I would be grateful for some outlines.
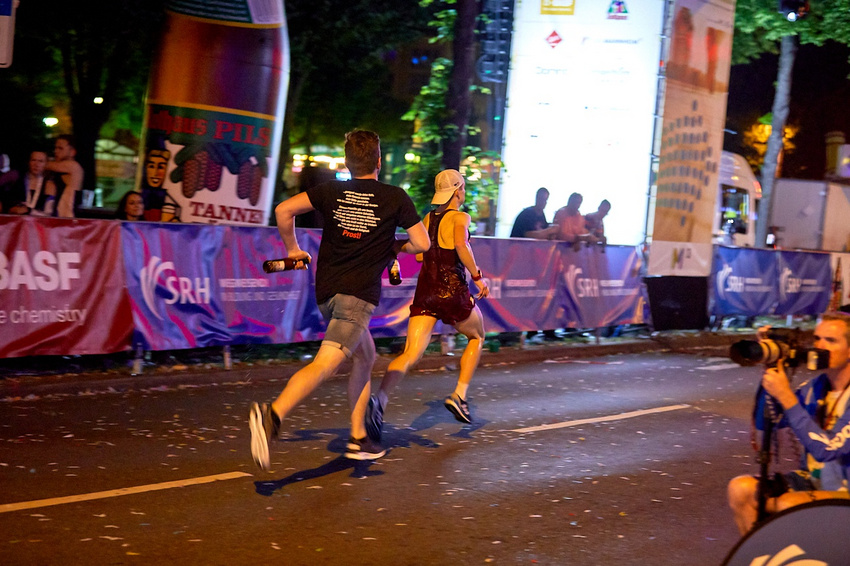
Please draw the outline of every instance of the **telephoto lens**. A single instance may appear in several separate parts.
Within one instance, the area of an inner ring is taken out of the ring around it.
[[[742,340],[731,345],[730,350],[730,358],[736,363],[743,366],[750,366],[760,364],[770,365],[774,364],[780,359],[787,357],[789,350],[789,346],[785,343],[772,340],[763,340],[759,341],[747,340]]]

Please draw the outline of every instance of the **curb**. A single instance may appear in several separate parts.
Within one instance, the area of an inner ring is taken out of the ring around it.
[[[160,388],[176,388],[229,383],[286,380],[307,362],[241,363],[237,361],[229,371],[217,364],[183,366],[179,369],[165,367],[144,371],[141,375],[94,373],[12,377],[0,380],[0,402],[33,399],[47,395],[81,396],[99,393],[113,393]],[[630,339],[617,339],[603,343],[551,343],[522,346],[514,345],[497,347],[494,351],[486,349],[481,353],[480,367],[511,364],[537,363],[549,360],[578,359],[623,354],[655,352],[686,352],[727,357],[729,346],[736,341],[756,339],[754,332],[698,332],[694,333],[674,332],[657,332],[647,337]],[[412,370],[456,370],[460,359],[460,349],[451,354],[427,353]],[[378,354],[373,371],[373,378],[382,375],[395,354]],[[349,368],[345,363],[336,376],[347,374]]]

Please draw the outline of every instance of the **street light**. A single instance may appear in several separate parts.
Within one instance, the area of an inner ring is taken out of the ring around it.
[[[790,22],[794,22],[806,16],[809,11],[809,4],[808,0],[778,0],[778,11]]]

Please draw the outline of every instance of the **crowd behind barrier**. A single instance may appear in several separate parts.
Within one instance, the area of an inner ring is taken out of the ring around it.
[[[160,351],[240,344],[279,344],[322,339],[324,324],[313,298],[314,269],[265,274],[261,262],[286,255],[276,228],[0,216],[0,357],[101,354],[137,349]],[[577,251],[565,242],[474,237],[475,255],[491,289],[491,296],[479,303],[489,332],[512,332],[550,328],[590,328],[650,322],[639,250],[631,246],[583,247]],[[831,272],[839,254],[795,252],[716,247],[709,308],[713,314],[816,314],[825,310],[831,294]],[[403,336],[420,266],[413,256],[401,255],[402,284],[392,287],[384,274],[382,298],[371,322],[374,337]],[[321,235],[320,230],[297,229],[302,247],[316,257]]]

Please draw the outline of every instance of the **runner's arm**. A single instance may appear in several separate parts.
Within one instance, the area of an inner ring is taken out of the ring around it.
[[[310,258],[310,254],[300,249],[295,232],[295,224],[294,220],[297,215],[305,213],[315,209],[312,204],[306,192],[302,192],[278,204],[275,209],[275,216],[279,232],[286,248],[288,257],[295,259],[303,259]],[[306,263],[296,264],[296,269],[306,269]]]
[[[409,240],[400,248],[400,252],[411,254],[420,254],[426,251],[430,248],[430,239],[427,230],[421,221],[406,230],[409,237]]]

